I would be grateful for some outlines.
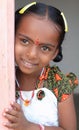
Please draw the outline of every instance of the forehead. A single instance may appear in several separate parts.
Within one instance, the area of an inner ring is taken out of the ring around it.
[[[44,41],[46,40],[49,41],[50,39],[50,42],[55,42],[53,41],[58,42],[59,38],[59,31],[56,24],[52,22],[50,21],[52,20],[48,20],[46,17],[42,17],[35,15],[26,15],[28,16],[24,16],[21,20],[17,30],[18,31],[32,38],[38,38]]]

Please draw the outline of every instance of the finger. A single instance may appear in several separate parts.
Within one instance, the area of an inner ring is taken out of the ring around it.
[[[17,122],[17,117],[6,113],[3,113],[3,115],[7,120],[8,118],[8,121],[13,123]]]
[[[21,111],[21,107],[20,104],[17,103],[12,101],[10,104],[12,108],[13,108],[18,111]]]
[[[7,122],[3,122],[3,125],[8,128],[12,129],[16,129],[17,128],[17,124],[15,123]]]
[[[8,109],[5,109],[3,114],[4,116],[7,115],[5,114],[14,116],[18,117],[18,113],[15,109],[11,108],[6,108]]]

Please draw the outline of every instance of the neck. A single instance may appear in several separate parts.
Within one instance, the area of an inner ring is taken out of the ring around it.
[[[37,82],[40,74],[39,72],[35,74],[30,75],[29,73],[28,75],[23,73],[19,70],[17,70],[16,75],[19,85],[21,90],[26,91],[34,90],[37,86]]]

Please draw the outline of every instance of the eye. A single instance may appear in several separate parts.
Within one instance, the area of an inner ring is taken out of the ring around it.
[[[26,39],[21,39],[21,42],[24,44],[29,44],[29,41]]]
[[[50,48],[47,46],[43,46],[41,47],[42,51],[50,51]]]

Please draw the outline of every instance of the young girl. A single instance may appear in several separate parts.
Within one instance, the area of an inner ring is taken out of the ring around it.
[[[4,110],[3,115],[7,120],[7,121],[3,123],[4,126],[11,129],[18,130],[76,130],[76,118],[72,92],[73,90],[78,84],[75,74],[71,73],[65,76],[60,70],[57,66],[54,66],[50,67],[49,64],[51,60],[58,62],[62,60],[62,43],[64,39],[65,35],[65,34],[68,30],[67,23],[64,14],[57,9],[48,5],[47,5],[40,3],[33,2],[18,10],[15,15],[15,61],[17,66],[16,67],[16,94],[17,102],[11,102],[10,107]]]

